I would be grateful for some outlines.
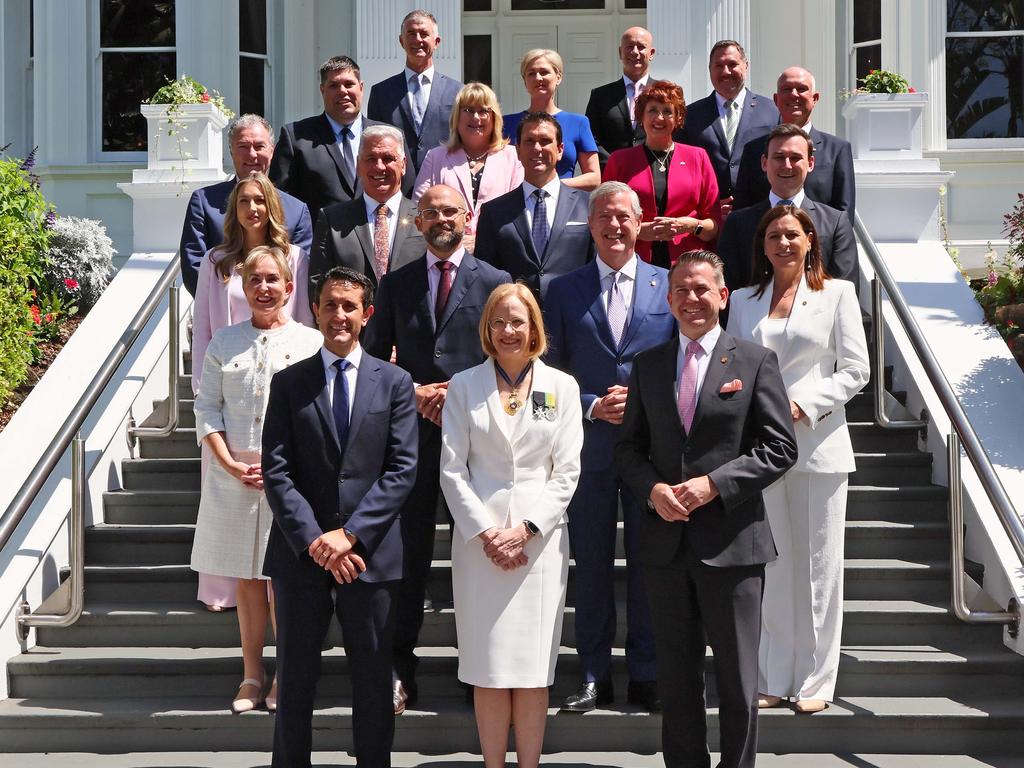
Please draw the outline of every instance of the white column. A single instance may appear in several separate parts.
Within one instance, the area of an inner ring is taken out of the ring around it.
[[[345,38],[339,49],[326,52],[315,45],[310,45],[311,30],[320,30],[318,9],[315,0],[279,0],[267,5],[273,31],[272,78],[274,94],[272,115],[267,115],[278,133],[281,125],[322,111],[323,107],[318,88],[318,67],[328,56],[348,54],[352,47],[349,41],[353,12],[349,9],[348,24],[339,30],[334,22],[327,22],[326,27],[334,38]]]
[[[688,14],[682,11],[678,2],[674,0],[648,0],[646,28],[652,32],[656,54],[651,67],[654,76],[674,82],[682,86],[687,102],[703,95],[701,86],[695,93],[691,84],[694,76],[693,55],[693,18],[695,11]]]
[[[98,72],[90,55],[90,42],[93,32],[89,10],[95,4],[84,2],[67,3],[62,0],[36,0],[34,22],[36,30],[36,41],[34,79],[33,140],[40,148],[39,163],[47,165],[80,165],[91,161],[90,143],[91,127],[99,128],[98,112],[100,107],[91,103],[90,94],[98,94],[100,90],[98,83],[90,90],[90,71]]]

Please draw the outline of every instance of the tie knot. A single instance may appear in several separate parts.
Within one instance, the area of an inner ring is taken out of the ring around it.
[[[795,202],[791,199],[780,199],[777,205],[784,206],[793,206]]]
[[[736,100],[728,100],[724,103],[727,110],[734,110],[737,106]]]
[[[543,189],[537,188],[533,193],[534,197],[536,198],[538,202],[543,201],[549,194]]]
[[[389,209],[386,203],[380,203],[376,209],[376,213],[377,217],[387,217]]]
[[[343,125],[340,130],[339,134],[342,139],[348,139],[353,138],[354,134],[349,125]]]
[[[333,364],[339,372],[343,372],[349,368],[351,364],[347,359],[343,358],[336,360]]]
[[[701,345],[698,341],[690,341],[686,348],[686,355],[699,357],[703,353],[703,349]]]
[[[438,270],[443,273],[449,271],[454,265],[450,261],[444,260],[439,260],[434,264]]]

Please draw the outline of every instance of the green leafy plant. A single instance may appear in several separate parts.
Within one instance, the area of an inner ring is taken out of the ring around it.
[[[1005,214],[1003,233],[1008,237],[1008,248],[1003,258],[998,261],[991,244],[985,258],[986,276],[979,280],[972,281],[971,285],[988,321],[999,331],[1018,360],[1024,367],[1024,284],[1024,193],[1019,193],[1016,203],[1009,213]]]
[[[863,84],[857,89],[857,93],[895,94],[916,93],[915,89],[910,86],[906,78],[898,73],[880,69],[870,70],[867,76],[859,81]]]
[[[223,97],[215,90],[211,91],[190,76],[182,74],[179,78],[167,81],[167,84],[158,89],[146,103],[160,105],[169,105],[173,107],[192,104],[212,103],[230,120],[235,114],[225,105]]]

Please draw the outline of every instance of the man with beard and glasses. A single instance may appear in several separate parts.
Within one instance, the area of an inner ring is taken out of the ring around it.
[[[449,379],[456,373],[484,361],[478,330],[482,308],[495,286],[512,281],[509,274],[475,258],[461,245],[470,212],[460,192],[443,184],[430,187],[420,198],[415,222],[426,243],[426,255],[382,276],[375,304],[374,321],[367,327],[366,348],[373,355],[387,359],[394,347],[396,364],[410,373],[416,385],[420,458],[415,486],[400,514],[405,557],[404,576],[399,591],[394,649],[394,706],[397,715],[417,700],[418,690],[415,675],[418,661],[414,652],[422,623],[426,582],[431,563],[440,486],[441,419]]]

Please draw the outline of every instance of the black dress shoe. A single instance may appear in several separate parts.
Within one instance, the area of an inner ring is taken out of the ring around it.
[[[655,681],[629,681],[627,691],[627,699],[628,703],[638,705],[644,708],[649,712],[654,713],[661,712],[661,703],[657,691],[657,685]]]
[[[594,681],[584,682],[578,690],[567,698],[561,707],[562,711],[575,712],[590,712],[600,706],[610,705],[614,699],[614,693],[612,684],[610,680],[605,681]]]

